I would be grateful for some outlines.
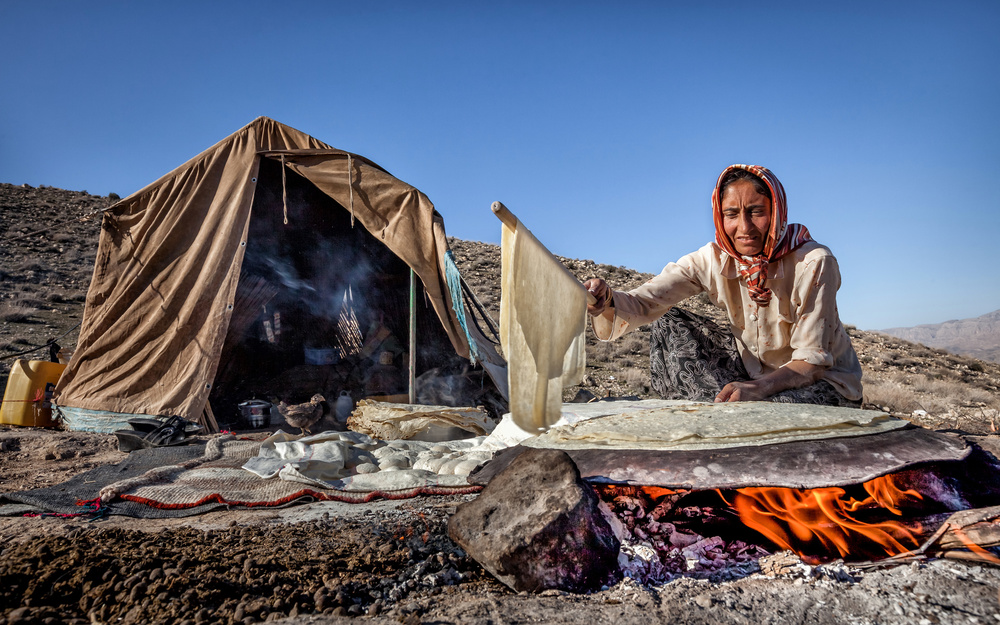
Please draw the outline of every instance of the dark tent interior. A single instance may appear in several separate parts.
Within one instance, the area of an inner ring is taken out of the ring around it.
[[[237,419],[239,402],[254,399],[299,403],[319,392],[331,403],[345,390],[355,402],[363,398],[387,398],[405,403],[408,391],[410,268],[357,221],[352,228],[350,212],[303,177],[287,169],[283,186],[281,162],[262,157],[252,208],[247,244],[231,320],[210,400],[220,425]],[[497,392],[480,369],[470,370],[468,361],[456,354],[418,279],[416,298],[416,367],[418,403],[442,405],[495,405]]]

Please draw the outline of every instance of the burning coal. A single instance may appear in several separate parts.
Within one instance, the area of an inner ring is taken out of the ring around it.
[[[929,483],[935,495],[949,495],[940,486],[904,473],[900,475],[886,475],[849,488],[834,487],[807,489],[755,487],[724,491],[687,491],[645,486],[595,485],[598,495],[613,513],[622,544],[621,568],[625,574],[645,582],[662,583],[679,576],[719,580],[743,577],[758,570],[758,559],[779,550],[791,550],[807,563],[818,564],[839,558],[857,562],[887,558],[911,552],[919,546],[933,528],[925,528],[921,521],[929,511],[940,512],[946,506],[914,488],[908,482]]]

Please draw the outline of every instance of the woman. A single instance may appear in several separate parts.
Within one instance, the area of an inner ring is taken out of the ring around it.
[[[813,241],[804,225],[787,223],[785,192],[777,178],[765,167],[733,164],[721,173],[712,197],[716,240],[666,266],[660,274],[638,288],[628,292],[612,291],[603,279],[595,278],[583,283],[597,300],[589,309],[596,335],[602,340],[612,340],[642,324],[651,323],[651,361],[652,387],[664,398],[722,402],[761,400],[860,407],[862,395],[860,364],[837,312],[836,292],[840,285],[839,265],[829,249]],[[677,302],[703,291],[729,315],[729,332],[704,318],[673,307]]]

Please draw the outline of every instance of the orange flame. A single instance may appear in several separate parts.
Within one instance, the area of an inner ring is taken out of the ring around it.
[[[919,527],[914,531],[895,520],[869,524],[858,520],[851,514],[861,510],[880,507],[896,515],[901,515],[900,505],[905,501],[923,499],[919,492],[897,488],[891,476],[884,476],[862,484],[869,497],[859,500],[847,494],[844,489],[835,487],[810,489],[770,488],[757,487],[738,489],[733,504],[744,524],[758,531],[780,547],[794,551],[802,557],[814,559],[816,553],[838,553],[841,557],[863,553],[878,557],[895,555],[919,546]]]

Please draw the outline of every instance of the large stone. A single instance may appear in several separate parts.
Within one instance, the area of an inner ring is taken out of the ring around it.
[[[554,450],[531,449],[524,452],[493,478],[477,499],[460,506],[449,522],[449,536],[488,571],[513,590],[535,592],[551,589],[579,592],[596,589],[618,576],[618,557],[620,543],[599,507],[599,500],[593,488],[581,479],[579,471],[566,453]]]

